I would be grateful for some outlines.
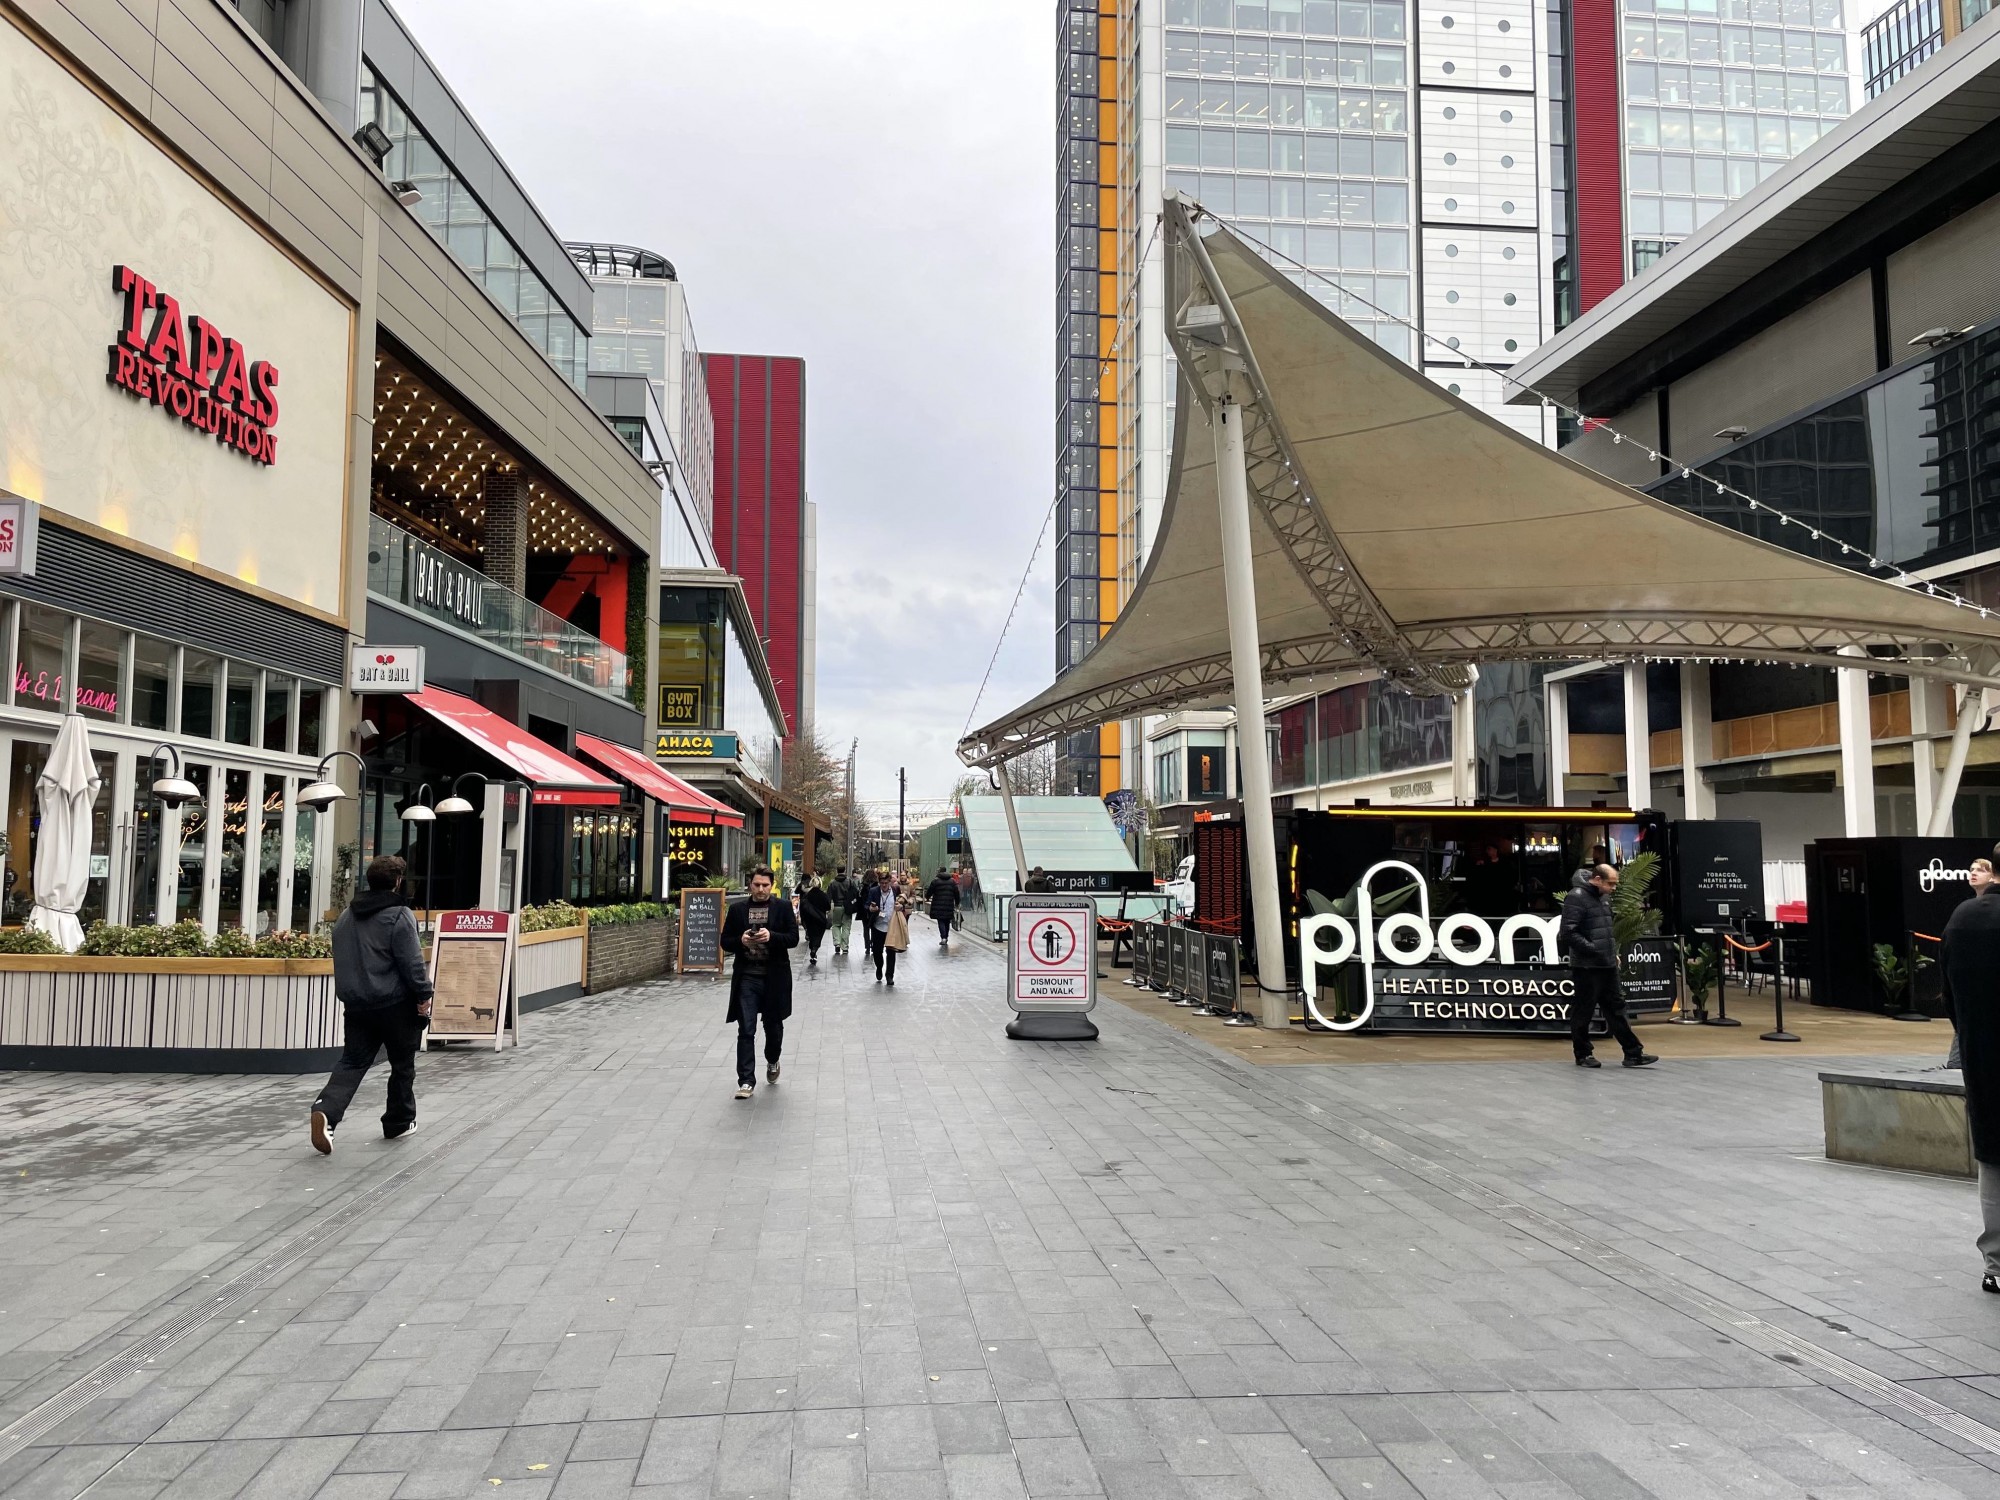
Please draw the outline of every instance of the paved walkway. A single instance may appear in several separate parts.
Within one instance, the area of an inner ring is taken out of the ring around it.
[[[4,1076],[0,1097],[0,1491],[9,1497],[502,1496],[1269,1497],[1586,1499],[2000,1496],[2000,1300],[1978,1293],[1969,1185],[1829,1165],[1818,1157],[1817,1059],[1675,1060],[1646,1073],[1574,1070],[1554,1043],[1546,1061],[1257,1069],[1119,1005],[1100,1006],[1100,1043],[1008,1043],[998,957],[970,942],[946,959],[920,943],[893,994],[848,965],[803,975],[783,1083],[735,1103],[722,988],[698,981],[644,987],[530,1016],[525,1048],[424,1060],[421,1135],[393,1146],[370,1137],[383,1086],[371,1081],[329,1161],[305,1145],[306,1080]]]

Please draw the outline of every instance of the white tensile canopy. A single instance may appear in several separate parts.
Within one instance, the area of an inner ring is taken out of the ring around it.
[[[1166,217],[1171,333],[1182,368],[1172,475],[1152,555],[1115,625],[1089,656],[1035,698],[968,735],[958,749],[967,763],[989,767],[1053,737],[1134,715],[1233,699],[1212,416],[1232,358],[1243,410],[1257,637],[1268,692],[1345,672],[1378,673],[1419,693],[1458,692],[1480,661],[1736,660],[1834,665],[1833,652],[1866,653],[1874,670],[2000,687],[2000,618],[1751,538],[1633,490],[1515,433],[1376,346],[1290,281],[1241,239],[1169,200]]]

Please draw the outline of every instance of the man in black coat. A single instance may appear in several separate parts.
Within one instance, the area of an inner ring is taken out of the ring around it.
[[[1945,925],[1942,937],[1944,996],[1956,1029],[1973,1151],[1977,1161],[1983,1226],[1976,1243],[1984,1259],[1983,1291],[2000,1294],[2000,885],[1994,884],[1992,864],[1975,860],[1972,880],[1978,894],[1958,907]]]
[[[938,925],[941,951],[948,951],[950,933],[960,898],[959,888],[946,867],[940,866],[935,877],[928,887],[926,893],[929,915]]]
[[[792,1009],[792,975],[787,952],[799,943],[799,928],[789,903],[773,894],[774,877],[770,868],[760,867],[752,872],[748,897],[730,907],[720,937],[721,948],[734,956],[727,1021],[737,1024],[737,1100],[751,1099],[755,1088],[755,1033],[760,1016],[764,1024],[767,1080],[775,1084],[779,1078],[784,1023]]]
[[[1570,1009],[1572,1042],[1576,1065],[1592,1069],[1602,1066],[1594,1056],[1589,1029],[1597,1010],[1602,1009],[1611,1033],[1623,1049],[1625,1067],[1643,1067],[1658,1060],[1646,1052],[1626,1018],[1617,969],[1618,957],[1610,901],[1621,877],[1610,864],[1598,864],[1580,874],[1563,906],[1558,935],[1558,949],[1568,957],[1575,994]]]

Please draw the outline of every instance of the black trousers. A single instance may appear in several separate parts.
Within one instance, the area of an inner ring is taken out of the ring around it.
[[[952,930],[953,916],[948,914],[937,919],[939,930],[940,946],[948,946],[950,934]]]
[[[1577,995],[1571,1006],[1571,1031],[1574,1054],[1579,1058],[1590,1056],[1593,1050],[1589,1029],[1594,1015],[1601,1008],[1611,1034],[1628,1058],[1643,1053],[1643,1046],[1627,1020],[1616,969],[1576,967],[1570,970]]]
[[[827,929],[823,926],[816,926],[809,923],[802,924],[807,943],[809,954],[816,959],[821,944]]]
[[[423,1027],[412,1006],[399,1006],[381,1010],[360,1011],[350,1007],[345,1010],[343,1053],[312,1107],[326,1116],[329,1127],[339,1124],[378,1052],[386,1050],[390,1067],[387,1106],[381,1120],[386,1135],[399,1135],[416,1121],[415,1059],[422,1042]]]
[[[765,1060],[775,1065],[781,1057],[784,1023],[782,1018],[762,1012],[765,981],[760,977],[745,977],[739,997],[737,1051],[736,1065],[739,1085],[755,1085],[755,1035],[761,1014],[765,1038]]]
[[[867,951],[874,964],[878,980],[884,977],[884,957],[886,953],[886,978],[892,982],[895,977],[897,950],[886,948],[887,932],[875,929],[871,923],[867,930]]]

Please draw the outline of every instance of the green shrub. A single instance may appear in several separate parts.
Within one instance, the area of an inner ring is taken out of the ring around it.
[[[326,932],[306,933],[283,931],[260,939],[257,944],[257,956],[271,958],[308,959],[326,959],[332,956],[330,934]]]
[[[40,930],[21,927],[17,928],[0,929],[0,954],[53,954],[61,951],[52,938]]]
[[[568,902],[558,901],[535,906],[523,907],[521,914],[521,929],[524,934],[583,925],[585,919],[582,909]]]
[[[593,926],[629,925],[669,917],[669,909],[659,903],[637,902],[594,907],[589,910],[589,920]]]
[[[283,932],[255,940],[240,929],[223,929],[211,940],[196,921],[183,921],[170,926],[117,926],[101,922],[91,924],[79,953],[83,955],[142,958],[327,958],[332,955],[329,935]],[[51,948],[18,951],[55,951]]]

